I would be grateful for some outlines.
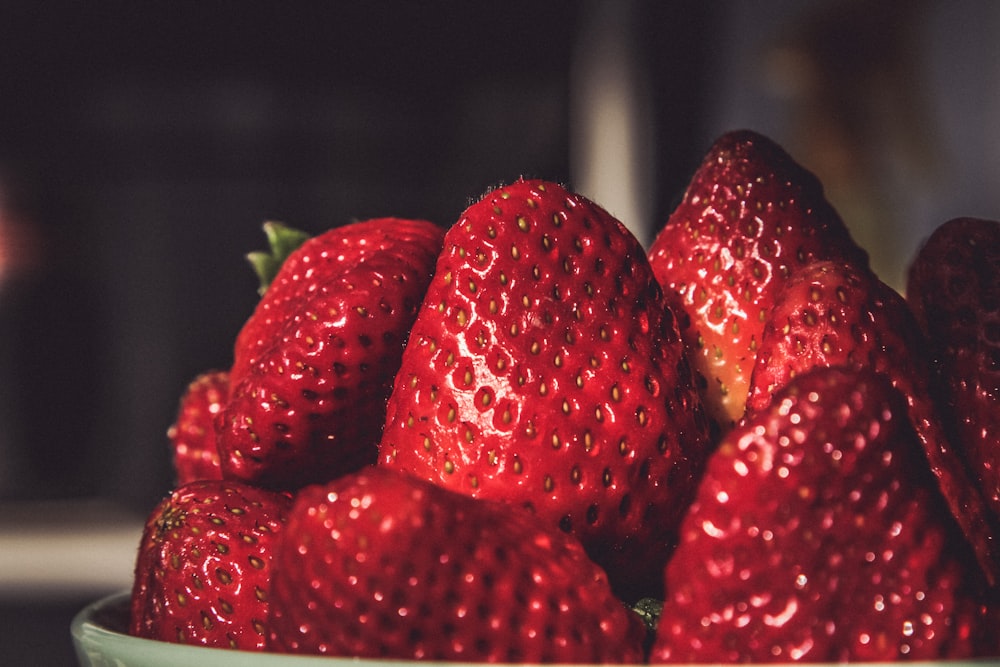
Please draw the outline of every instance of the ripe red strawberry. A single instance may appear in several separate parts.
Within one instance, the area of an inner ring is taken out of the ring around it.
[[[172,447],[172,458],[178,486],[202,479],[218,479],[222,477],[214,423],[217,415],[228,399],[229,389],[229,374],[225,371],[213,370],[200,374],[189,384],[181,398],[176,420],[168,429],[167,435]]]
[[[388,407],[379,461],[464,493],[532,508],[546,523],[578,536],[594,559],[607,569],[617,591],[626,598],[640,596],[657,583],[707,445],[707,428],[674,319],[662,303],[662,293],[635,238],[602,208],[556,184],[537,180],[523,180],[491,192],[470,207],[448,232],[435,274],[414,327]]]
[[[604,572],[589,560],[573,536],[542,528],[531,514],[493,502],[476,500],[387,468],[375,467],[300,491],[275,554],[269,650],[360,657],[488,662],[627,663],[643,662],[644,625],[612,593]]]
[[[768,407],[775,392],[797,375],[814,366],[848,365],[872,368],[888,375],[906,396],[920,395],[921,399],[928,394],[928,363],[923,342],[912,314],[902,298],[868,270],[837,262],[817,261],[799,269],[776,290],[775,303],[767,318],[758,348],[747,400],[747,413],[752,414]]]
[[[1000,516],[1000,221],[961,218],[951,220],[940,226],[919,250],[909,273],[907,297],[931,345],[939,400],[954,443],[966,458],[994,512]]]
[[[724,431],[743,416],[750,378],[766,315],[773,303],[775,291],[790,274],[815,259],[839,259],[867,267],[867,254],[855,244],[840,218],[826,200],[820,182],[770,139],[747,130],[724,134],[713,145],[688,186],[683,199],[649,249],[650,263],[682,321],[681,334],[692,353],[693,365],[708,383],[704,388],[706,410]]]
[[[268,242],[268,249],[264,251],[254,251],[247,254],[246,258],[252,267],[259,281],[258,292],[262,298],[267,292],[282,267],[288,259],[300,246],[311,238],[309,234],[276,221],[266,221],[262,227]],[[274,338],[281,326],[281,317],[269,317],[262,312],[249,318],[237,335],[234,351],[234,362],[230,370],[231,377],[234,381],[246,375],[261,355],[265,355],[274,343]],[[272,293],[266,303],[259,304],[255,310],[266,311],[273,309],[276,298]]]
[[[682,526],[681,541],[667,569],[666,597],[651,662],[820,662],[914,660],[972,656],[995,650],[994,628],[985,626],[989,612],[979,597],[984,587],[980,569],[947,508],[911,428],[903,400],[881,374],[825,366],[799,376],[777,394],[771,406],[728,434],[709,462],[696,499]]]
[[[272,553],[291,504],[291,497],[237,483],[217,480],[203,480],[180,487],[161,502],[148,518],[138,552],[131,601],[129,633],[135,636],[170,642],[261,651],[265,646]]]
[[[443,230],[426,221],[381,218],[338,227],[305,242],[289,255],[236,340],[230,399],[216,426],[224,476],[272,488],[291,489],[322,481],[375,462],[376,449],[385,415],[385,403],[408,335],[440,249]]]
[[[953,512],[974,545],[991,579],[1000,576],[1000,558],[994,543],[1000,532],[982,496],[969,476],[963,460],[950,443],[933,400],[930,385],[930,363],[925,342],[914,317],[903,298],[866,269],[821,260],[799,269],[777,291],[774,304],[763,332],[752,377],[747,407],[750,413],[768,408],[774,393],[797,375],[815,366],[845,366],[869,368],[885,375],[906,399],[910,419]]]

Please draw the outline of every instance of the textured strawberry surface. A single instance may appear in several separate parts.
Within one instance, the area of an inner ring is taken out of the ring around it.
[[[870,661],[964,657],[996,651],[995,637],[980,596],[984,588],[982,572],[942,498],[909,422],[904,401],[883,376],[837,368],[819,368],[798,377],[777,394],[774,404],[729,434],[710,460],[697,497],[682,526],[681,543],[667,568],[666,597],[652,662]]]
[[[613,595],[604,572],[591,562],[573,536],[540,527],[534,515],[504,505],[472,499],[390,469],[380,467],[345,476],[327,485],[311,487],[300,492],[276,553],[271,608],[270,648],[278,651],[364,657],[495,662],[564,663],[643,662],[644,627]]]
[[[131,598],[129,634],[170,642],[261,651],[265,646],[273,544],[280,534],[291,502],[290,497],[238,483],[219,480],[205,480],[179,487],[161,502],[149,516],[140,543]]]
[[[385,404],[408,335],[439,252],[443,230],[426,221],[381,218],[338,227],[305,242],[287,258],[237,338],[231,375],[231,397],[218,422],[218,443],[224,476],[278,489],[294,489],[313,482],[321,482],[374,462],[385,414]]]
[[[770,139],[750,131],[736,131],[721,136],[713,145],[690,181],[682,200],[651,245],[648,254],[655,273],[678,313],[683,315],[681,332],[691,351],[694,367],[705,379],[705,406],[724,431],[743,416],[750,378],[767,315],[776,291],[792,272],[816,259],[836,259],[867,268],[868,256],[854,241],[837,213],[826,200],[821,183]]]
[[[1000,561],[995,544],[1000,534],[988,505],[947,434],[931,393],[931,358],[915,318],[904,299],[867,270],[847,264],[819,260],[799,269],[778,290],[766,324],[753,373],[747,406],[749,413],[768,407],[775,391],[811,367],[840,365],[872,369],[886,376],[905,398],[909,416],[950,507],[976,549],[982,564],[993,581],[1000,577]]]
[[[225,371],[208,371],[199,375],[188,385],[181,399],[176,420],[168,429],[168,436],[172,449],[172,459],[175,470],[177,486],[204,479],[221,479],[222,473],[216,438],[215,419],[229,398],[229,374]]]
[[[707,445],[707,426],[675,321],[637,240],[602,208],[554,183],[523,180],[491,192],[469,208],[449,231],[422,309],[414,326],[389,403],[379,461],[475,497],[497,499],[530,508],[547,522],[579,537],[624,597],[633,598],[656,590],[678,521],[689,500]]]
[[[954,444],[961,449],[995,514],[1000,516],[1000,221],[959,217],[939,226],[919,250],[909,273],[907,296],[930,342],[933,354],[939,401],[948,423]]]
[[[238,336],[231,371],[205,373],[188,386],[169,434],[181,485],[148,519],[137,561],[129,631],[138,636],[214,646],[381,658],[522,662],[641,662],[652,641],[652,663],[931,660],[1000,655],[1000,548],[1000,457],[997,453],[1000,411],[1000,222],[964,218],[948,222],[927,241],[913,265],[906,300],[880,281],[824,197],[820,182],[766,137],[741,130],[716,141],[648,255],[620,222],[596,204],[556,183],[524,179],[486,193],[446,232],[428,222],[387,218],[346,225],[312,239],[276,224],[266,225],[273,252],[255,257],[266,286],[261,302]],[[658,631],[649,633],[625,606],[643,596],[665,598]]]

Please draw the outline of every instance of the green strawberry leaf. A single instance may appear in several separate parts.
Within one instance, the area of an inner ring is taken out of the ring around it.
[[[307,233],[297,230],[279,222],[269,221],[264,223],[263,228],[268,240],[269,250],[249,252],[246,256],[260,281],[258,292],[261,296],[265,293],[287,257],[311,236]]]

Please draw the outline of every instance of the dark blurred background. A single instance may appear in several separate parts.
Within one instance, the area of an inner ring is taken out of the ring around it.
[[[0,393],[0,493],[8,497],[111,496],[144,508],[160,496],[171,482],[164,434],[185,383],[201,370],[229,365],[232,338],[256,302],[254,281],[242,255],[265,244],[259,225],[272,217],[314,232],[355,219],[389,215],[423,217],[447,226],[487,187],[525,174],[571,182],[571,85],[575,64],[594,49],[577,40],[598,4],[561,2],[484,5],[454,2],[406,3],[171,3],[155,10],[149,3],[11,3],[0,14],[0,155],[6,231],[0,239],[10,259],[0,286]],[[700,147],[691,130],[697,123],[709,15],[698,3],[638,3],[634,17],[612,9],[611,16],[631,22],[628,49],[657,75],[649,80],[664,131],[643,136],[660,155],[687,155]],[[681,180],[677,163],[650,166],[664,171],[672,189]]]
[[[229,366],[233,338],[256,301],[255,283],[242,255],[264,245],[261,222],[275,218],[313,232],[356,219],[396,214],[451,225],[468,203],[492,185],[526,175],[562,181],[609,207],[647,243],[668,215],[712,139],[727,130],[746,126],[769,134],[821,177],[832,200],[887,282],[901,289],[906,265],[922,238],[951,216],[1000,217],[1000,3],[841,0],[681,2],[638,0],[523,2],[196,2],[149,3],[4,0],[0,5],[0,506],[7,508],[0,535],[9,553],[29,543],[6,540],[37,517],[103,502],[131,517],[143,517],[173,482],[165,435],[186,382],[205,369]],[[66,650],[64,621],[55,623],[59,643],[46,640],[44,630],[71,612],[91,590],[58,596],[55,607],[29,603],[23,588],[14,596],[2,611],[3,645],[16,635],[23,653]]]

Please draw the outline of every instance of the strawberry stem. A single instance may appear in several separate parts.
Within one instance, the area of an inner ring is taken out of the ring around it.
[[[645,627],[646,633],[644,641],[644,649],[648,658],[652,650],[656,637],[659,620],[662,614],[664,603],[658,599],[648,598],[643,598],[632,604],[627,606],[640,618]]]
[[[664,603],[659,600],[651,598],[643,598],[632,605],[632,609],[644,622],[650,632],[655,632],[657,628],[659,619],[662,613]]]
[[[246,257],[253,268],[260,281],[258,292],[261,296],[265,293],[287,257],[305,241],[311,236],[307,233],[297,230],[279,222],[268,221],[263,224],[263,229],[268,240],[269,251],[256,251],[248,253]]]

